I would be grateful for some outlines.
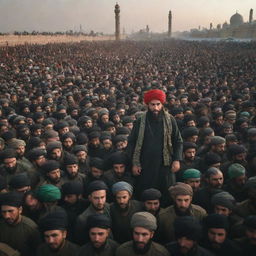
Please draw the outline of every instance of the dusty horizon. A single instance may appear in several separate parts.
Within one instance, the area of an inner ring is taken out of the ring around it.
[[[148,25],[151,31],[162,33],[167,31],[168,21],[168,13],[171,9],[173,17],[173,32],[189,30],[193,28],[204,27],[208,28],[211,22],[215,28],[218,24],[223,24],[226,20],[229,24],[230,17],[237,12],[243,16],[245,22],[248,21],[250,8],[254,9],[255,18],[256,16],[256,5],[255,1],[249,0],[224,0],[220,1],[212,0],[196,0],[192,2],[188,0],[175,0],[171,1],[167,0],[142,0],[138,1],[132,0],[54,0],[46,0],[42,1],[36,0],[0,0],[0,32],[29,31],[47,31],[51,32],[73,30],[88,33],[92,30],[96,32],[102,32],[105,34],[114,34],[114,6],[118,1],[121,11],[121,32],[131,33],[143,29]]]

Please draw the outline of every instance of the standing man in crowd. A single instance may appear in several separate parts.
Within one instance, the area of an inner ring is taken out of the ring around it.
[[[142,114],[140,118],[135,122],[129,140],[128,151],[130,154],[132,161],[132,174],[137,177],[136,189],[137,187],[136,196],[140,198],[142,191],[149,188],[155,188],[160,190],[163,195],[163,200],[167,197],[168,193],[167,192],[168,187],[175,182],[174,173],[180,170],[180,161],[182,158],[182,138],[175,119],[165,110],[163,105],[166,100],[166,94],[161,90],[156,89],[148,91],[144,95],[144,101],[148,107],[148,111]]]

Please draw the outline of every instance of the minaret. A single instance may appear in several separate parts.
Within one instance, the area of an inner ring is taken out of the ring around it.
[[[250,9],[249,19],[249,23],[252,23],[253,19],[253,9]]]
[[[169,11],[168,22],[168,37],[171,37],[172,33],[172,13],[173,12]]]
[[[114,13],[115,11],[115,38],[116,40],[120,40],[120,5],[119,7],[118,3],[116,3]]]

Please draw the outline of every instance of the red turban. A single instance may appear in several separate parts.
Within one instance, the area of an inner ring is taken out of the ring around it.
[[[150,101],[154,100],[158,100],[163,104],[165,103],[166,99],[166,95],[162,90],[156,89],[154,89],[149,91],[144,94],[144,101],[147,105]]]

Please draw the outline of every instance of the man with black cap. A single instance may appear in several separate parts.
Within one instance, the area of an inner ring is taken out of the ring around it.
[[[213,256],[213,254],[199,245],[198,242],[200,241],[202,234],[202,229],[201,225],[198,220],[191,216],[185,216],[181,217],[178,217],[174,222],[174,230],[176,241],[167,244],[166,247],[170,254],[170,255],[175,256],[189,255],[190,256]]]
[[[245,218],[243,225],[244,224],[246,230],[245,231],[245,237],[242,238],[237,240],[238,243],[242,250],[244,255],[249,256],[254,256],[256,251],[256,215],[251,215]]]
[[[38,247],[36,255],[39,256],[52,256],[56,255],[61,256],[65,256],[76,255],[78,251],[78,246],[66,240],[67,234],[68,219],[65,211],[60,209],[59,211],[51,212],[44,217],[40,221],[39,226],[44,238],[45,242]]]
[[[132,229],[132,241],[129,241],[123,244],[118,248],[116,252],[116,256],[136,256],[143,255],[147,256],[151,255],[158,256],[169,256],[168,251],[161,245],[157,243],[152,241],[154,233],[157,228],[157,222],[155,217],[151,213],[147,212],[138,212],[133,215],[131,219],[130,226]]]
[[[202,246],[218,256],[225,256],[229,255],[238,256],[242,255],[239,246],[233,241],[228,238],[229,223],[228,222],[227,216],[216,214],[212,214],[210,215],[209,215],[205,218],[203,223],[206,234],[204,235],[204,239],[202,243]]]
[[[166,243],[170,242],[174,240],[174,235],[173,224],[176,218],[180,216],[192,216],[200,221],[206,216],[206,212],[204,209],[197,205],[192,204],[193,192],[192,187],[189,185],[184,183],[178,182],[177,184],[169,188],[170,195],[175,204],[168,207],[159,215],[159,227],[157,231],[158,235],[160,239],[159,242]]]
[[[129,138],[128,151],[132,160],[132,171],[137,180],[136,189],[137,196],[139,199],[143,190],[150,188],[156,188],[160,190],[164,198],[168,199],[168,187],[175,182],[175,174],[180,168],[180,161],[182,158],[182,139],[175,118],[165,111],[163,105],[166,100],[166,95],[162,90],[154,89],[144,93],[144,101],[148,107],[148,111],[142,114],[135,122]]]
[[[176,180],[182,182],[182,177],[185,170],[188,169],[194,168],[196,169],[199,167],[200,159],[197,155],[196,157],[197,150],[197,146],[195,143],[191,142],[184,142],[183,145],[183,158],[180,162],[181,168],[180,166],[180,171],[176,173]]]
[[[89,171],[89,159],[87,147],[84,145],[75,145],[72,150],[74,155],[77,157],[78,161],[79,168],[80,172],[87,174]]]
[[[107,185],[102,181],[95,181],[91,182],[86,190],[90,204],[88,208],[82,213],[78,216],[77,221],[75,226],[76,242],[79,244],[84,244],[85,240],[85,235],[84,237],[86,222],[89,216],[95,214],[100,213],[105,214],[105,215],[110,217],[110,207],[108,203],[106,202],[106,198],[108,189]]]
[[[214,194],[218,192],[222,191],[223,181],[224,183],[223,174],[218,168],[212,167],[205,172],[205,182],[206,180],[205,186],[200,189],[195,193],[194,198],[194,203],[204,208],[208,213],[212,212],[212,208],[211,199]]]
[[[65,174],[63,178],[63,182],[73,181],[77,181],[81,183],[82,184],[84,184],[85,178],[85,174],[81,173],[79,170],[78,161],[77,157],[73,155],[68,155],[64,160],[64,168]]]
[[[110,208],[110,212],[112,220],[113,234],[114,238],[117,242],[122,243],[127,241],[131,239],[131,233],[126,231],[129,230],[130,225],[130,221],[133,214],[137,212],[142,211],[142,206],[141,202],[131,199],[133,194],[133,187],[129,183],[122,181],[115,183],[112,187],[112,193],[114,197],[115,202],[111,204]]]
[[[31,162],[35,171],[39,173],[40,171],[41,166],[45,163],[46,159],[46,151],[44,149],[40,148],[34,148],[28,152],[28,158],[30,162]]]
[[[142,192],[141,200],[143,203],[143,207],[145,211],[149,212],[155,216],[157,219],[159,215],[163,210],[160,206],[161,194],[161,193],[159,190],[152,188],[148,189],[147,189]]]
[[[239,217],[238,215],[234,214],[234,211],[236,203],[235,199],[232,195],[225,191],[217,193],[213,195],[211,200],[213,207],[213,212],[218,214],[223,215],[228,217],[229,225],[229,237],[232,238],[239,238],[243,232],[242,226],[243,218]]]
[[[134,179],[131,175],[131,174],[128,170],[128,159],[127,155],[123,152],[122,151],[118,151],[114,153],[105,161],[106,168],[108,167],[107,165],[109,164],[110,169],[103,174],[103,179],[106,183],[110,190],[114,183],[121,181],[124,181],[132,185],[134,185]]]
[[[29,170],[27,170],[27,168],[18,162],[17,159],[15,151],[12,149],[4,149],[6,150],[2,151],[0,155],[2,164],[1,163],[0,170],[0,175],[4,177],[5,177],[6,181],[9,183],[10,180],[12,176],[13,176],[16,174],[25,172],[29,172]]]
[[[83,184],[77,181],[69,181],[62,185],[61,191],[62,195],[61,207],[65,209],[68,216],[68,240],[73,241],[75,240],[75,233],[74,235],[76,221],[78,216],[84,212],[88,207],[90,203],[89,202],[88,200],[82,198],[83,190]]]
[[[24,193],[30,190],[31,190],[31,182],[29,177],[28,177],[27,173],[20,173],[15,175],[10,179],[9,186],[10,190],[14,190],[18,192]]]
[[[40,185],[47,184],[51,184],[60,188],[65,182],[63,179],[61,170],[60,169],[60,165],[58,161],[52,160],[48,160],[43,164],[41,168],[44,174],[44,178],[40,183]]]
[[[88,217],[87,222],[86,228],[88,232],[89,238],[90,241],[80,248],[79,252],[78,252],[77,256],[84,256],[82,255],[93,256],[97,255],[104,256],[114,256],[117,248],[119,244],[113,240],[109,238],[111,230],[111,222],[110,218],[103,214],[96,214]]]
[[[37,225],[30,219],[22,215],[22,206],[23,194],[15,192],[9,192],[1,196],[1,210],[2,218],[0,221],[0,242],[6,243],[14,249],[19,251],[21,254],[21,256],[31,256],[35,255],[36,248],[41,243],[40,235],[37,229]]]

